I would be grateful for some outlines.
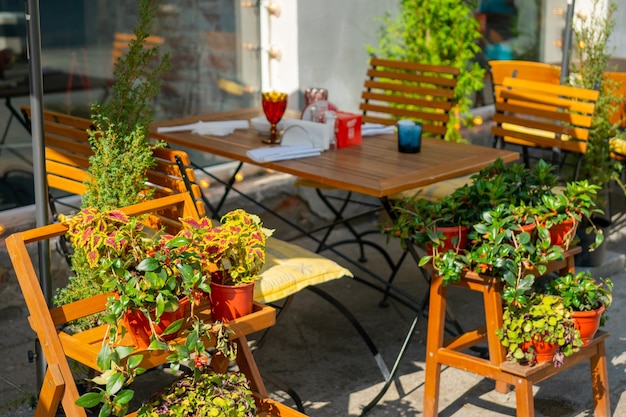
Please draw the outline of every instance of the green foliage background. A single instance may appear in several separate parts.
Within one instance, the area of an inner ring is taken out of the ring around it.
[[[378,57],[437,65],[450,65],[462,70],[455,91],[456,108],[448,125],[446,140],[455,141],[463,141],[455,125],[460,121],[466,124],[470,123],[469,119],[463,121],[463,116],[469,110],[472,103],[472,94],[482,88],[485,72],[474,59],[480,48],[476,41],[480,38],[479,25],[472,15],[476,5],[476,0],[402,0],[399,5],[399,15],[394,19],[389,12],[380,18],[381,25],[378,31],[379,45],[366,47],[369,53]]]

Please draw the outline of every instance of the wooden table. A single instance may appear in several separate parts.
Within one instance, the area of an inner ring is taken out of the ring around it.
[[[246,151],[264,146],[261,135],[255,129],[235,130],[233,134],[224,137],[212,136],[200,136],[189,131],[156,135],[169,143],[228,158],[243,163],[253,164],[339,189],[360,193],[379,198],[386,209],[390,208],[388,197],[394,194],[472,173],[481,169],[500,158],[507,163],[519,159],[519,153],[475,145],[452,143],[430,138],[423,138],[420,154],[398,153],[395,134],[364,137],[361,145],[326,151],[319,156],[260,164],[250,159]],[[340,252],[332,250],[336,254],[384,284],[386,291],[392,289],[418,305],[415,317],[407,333],[402,346],[379,394],[365,407],[364,412],[372,408],[382,397],[390,385],[423,311],[428,294],[424,300],[417,300],[391,283],[373,274],[356,261],[348,258]],[[213,121],[249,119],[263,114],[261,109],[243,109],[224,113],[195,116],[174,120],[157,122],[151,125],[151,131],[156,132],[157,127],[189,124],[199,121]],[[285,117],[298,117],[293,112]],[[413,248],[412,257],[418,258]]]
[[[303,179],[314,181],[333,187],[381,198],[387,197],[393,194],[475,172],[500,158],[507,162],[516,161],[520,155],[516,152],[480,146],[454,143],[424,137],[420,153],[414,154],[398,153],[396,135],[383,135],[364,137],[361,145],[326,151],[321,156],[260,164],[247,157],[246,151],[268,145],[261,143],[262,137],[256,130],[251,128],[246,130],[237,130],[232,134],[224,137],[210,136],[202,136],[188,132],[160,134],[169,143],[247,163],[258,165],[277,171],[290,174]],[[156,132],[156,127],[180,125],[202,121],[249,119],[263,114],[261,109],[246,109],[216,114],[196,116],[167,121],[161,121],[151,125],[151,130]]]

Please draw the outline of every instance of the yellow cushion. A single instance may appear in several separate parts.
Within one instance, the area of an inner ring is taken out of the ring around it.
[[[437,201],[453,193],[458,188],[471,182],[471,176],[476,173],[472,173],[464,176],[453,178],[435,183],[428,186],[413,189],[391,195],[389,200],[395,200],[412,197],[419,193],[419,196],[430,201]]]
[[[287,297],[309,286],[319,284],[346,276],[353,277],[352,273],[335,262],[298,246],[275,238],[271,238],[267,240],[266,251],[266,264],[260,274],[260,279],[255,283],[254,300],[263,303],[270,303]]]
[[[554,132],[547,131],[539,129],[507,123],[503,123],[501,128],[508,130],[532,135],[549,139],[556,139],[556,136]],[[564,135],[560,135],[559,140],[567,141],[571,138],[567,135],[562,134]]]

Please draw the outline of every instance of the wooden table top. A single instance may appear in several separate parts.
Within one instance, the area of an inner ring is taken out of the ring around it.
[[[201,135],[185,132],[158,134],[161,138],[169,143],[247,163],[257,165],[334,187],[380,198],[404,191],[475,172],[501,157],[506,163],[519,159],[519,154],[515,152],[476,145],[453,143],[430,138],[423,138],[420,154],[398,153],[396,135],[386,135],[366,136],[360,145],[326,151],[319,156],[260,164],[247,157],[246,152],[251,149],[267,146],[262,143],[263,136],[254,129],[250,128],[246,130],[236,130],[233,134],[222,137]],[[263,114],[261,108],[255,108],[156,122],[151,125],[151,130],[155,132],[157,127],[179,125],[205,121],[250,119]],[[298,117],[293,112],[286,117]]]

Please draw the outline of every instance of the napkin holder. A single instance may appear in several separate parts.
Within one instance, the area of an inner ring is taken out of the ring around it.
[[[326,124],[296,119],[283,119],[284,129],[281,140],[281,144],[285,146],[291,146],[310,145],[311,147],[328,150],[330,146],[330,138],[331,132]]]

